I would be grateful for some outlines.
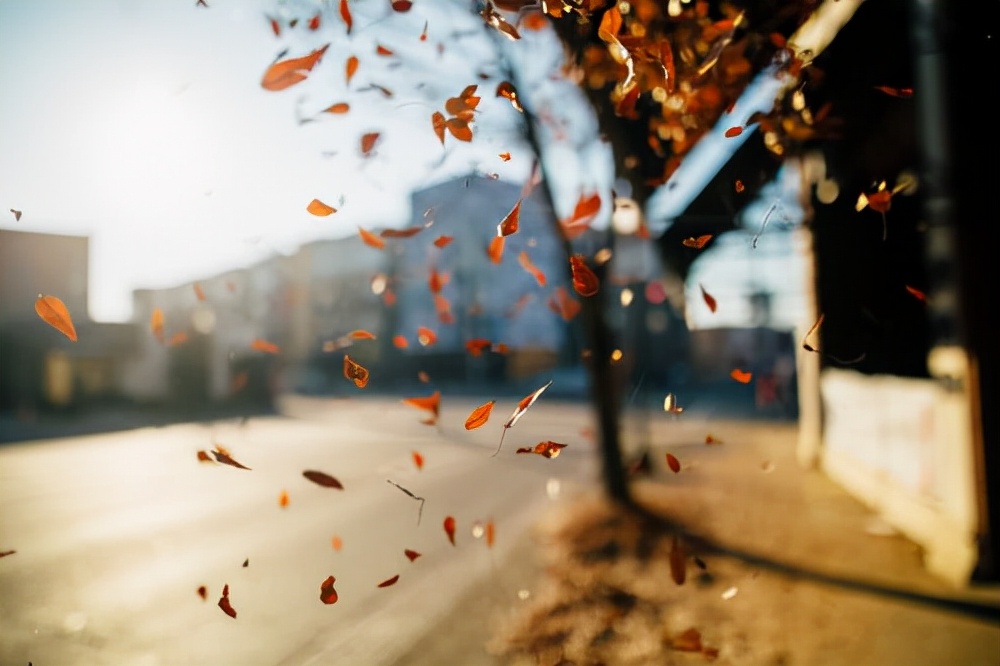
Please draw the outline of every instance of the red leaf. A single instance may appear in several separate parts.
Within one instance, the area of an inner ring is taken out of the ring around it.
[[[508,152],[502,152],[504,153],[499,153],[498,156],[503,162],[508,162],[511,158],[511,154]]]
[[[548,301],[548,305],[551,310],[562,317],[566,321],[572,320],[579,312],[582,306],[578,301],[572,298],[564,287],[558,286],[555,292]]]
[[[403,349],[407,348],[409,343],[406,337],[402,335],[395,335],[392,340],[393,344],[396,348]]]
[[[422,455],[417,451],[413,451],[411,454],[414,463],[418,469],[422,469],[424,463],[424,459]]]
[[[595,273],[587,265],[582,255],[571,255],[570,260],[573,286],[575,291],[580,295],[584,297],[589,297],[593,296],[598,292],[599,286],[599,281]]]
[[[727,129],[723,135],[727,138],[732,138],[738,136],[743,133],[743,128],[739,126],[735,126]]]
[[[436,135],[441,143],[444,144],[445,138],[446,121],[444,115],[436,111],[432,115],[432,126]]]
[[[349,356],[345,354],[344,359],[343,370],[345,378],[351,380],[359,388],[365,388],[369,380],[369,371],[361,365],[352,360]]]
[[[422,41],[426,41],[427,39],[428,22],[426,21],[422,32],[419,38],[421,42]]]
[[[269,23],[272,30],[275,36],[280,36],[281,32],[281,28],[280,24],[277,19],[272,17],[268,17]]]
[[[320,26],[321,15],[316,13],[309,21],[307,25],[309,30],[313,31],[317,30]],[[342,11],[346,4],[346,0],[342,0]]]
[[[223,589],[222,595],[218,603],[218,605],[226,614],[235,619],[237,617],[237,613],[230,603],[229,594],[229,587],[227,583]]]
[[[205,450],[199,450],[197,453],[197,457],[198,461],[203,462],[213,462],[212,458],[208,454]]]
[[[521,205],[521,200],[519,199],[504,219],[497,225],[497,235],[506,237],[517,232],[519,228],[519,217]]]
[[[495,236],[491,241],[488,247],[487,254],[491,261],[492,262],[497,264],[501,263],[505,242],[505,238],[502,236]]]
[[[599,211],[601,206],[601,197],[597,192],[589,195],[585,194],[581,194],[572,214],[567,218],[560,221],[564,233],[567,239],[571,240],[579,236],[587,230],[596,215]]]
[[[491,414],[494,405],[496,401],[492,400],[476,408],[471,412],[465,423],[465,430],[471,430],[476,429],[486,424]]]
[[[383,239],[359,226],[359,234],[363,242],[367,245],[376,249],[383,249],[385,244]]]
[[[377,44],[376,49],[376,54],[382,56],[391,56],[395,53],[390,49],[381,45],[382,44]]]
[[[434,245],[440,248],[444,248],[453,241],[453,237],[446,235],[441,235],[434,241]]]
[[[77,334],[70,313],[62,300],[55,296],[39,294],[35,302],[35,311],[41,319],[73,341],[77,341]]]
[[[394,585],[398,581],[400,576],[397,574],[379,583],[376,587],[383,588],[388,587]]]
[[[667,463],[672,472],[677,473],[681,470],[681,465],[678,459],[673,455],[667,452],[666,457]]]
[[[370,132],[364,134],[361,139],[360,145],[362,154],[365,156],[369,156],[380,136],[380,132]]]
[[[435,421],[439,415],[441,394],[440,391],[436,391],[429,396],[423,397],[404,398],[401,402],[416,408],[431,412]]]
[[[411,562],[420,557],[422,554],[414,550],[408,549],[404,549],[404,553]]]
[[[455,537],[456,523],[455,518],[451,516],[447,516],[444,520],[443,525],[444,530],[449,540],[454,547],[455,544]]]
[[[343,490],[343,485],[335,478],[323,472],[314,470],[306,470],[302,473],[305,478],[321,486]]]
[[[336,603],[339,597],[338,594],[334,588],[335,577],[331,575],[325,579],[321,585],[320,599],[325,604],[332,604]]]
[[[519,263],[523,269],[534,277],[539,286],[544,287],[547,281],[544,273],[535,265],[534,265],[526,251],[521,251],[518,257]]]
[[[704,301],[709,308],[711,312],[715,312],[717,308],[717,302],[715,298],[707,292],[703,286],[699,284],[699,286]]]
[[[927,298],[924,292],[912,286],[906,285],[905,288],[913,297],[921,301],[926,302]]]
[[[730,374],[731,378],[740,383],[747,384],[752,380],[752,373],[744,371],[738,368],[733,370],[732,370]]]
[[[347,29],[347,34],[350,34],[353,26],[353,21],[348,0],[341,0],[340,5],[340,13]]]
[[[265,73],[260,84],[267,90],[274,91],[283,90],[306,79],[308,74],[320,60],[330,45],[327,44],[306,56],[280,61],[271,65]]]
[[[197,592],[200,597],[201,597],[203,601],[207,600],[207,590],[206,586],[202,585],[197,588]]]
[[[686,247],[701,249],[710,241],[713,236],[712,234],[708,234],[704,235],[701,235],[696,238],[692,237],[687,238],[682,241],[682,244]]]
[[[549,441],[538,442],[533,448],[518,448],[515,453],[533,453],[551,459],[557,457],[562,449],[568,445]]]
[[[401,13],[408,12],[412,8],[413,2],[410,0],[392,0],[391,5],[393,10]]]

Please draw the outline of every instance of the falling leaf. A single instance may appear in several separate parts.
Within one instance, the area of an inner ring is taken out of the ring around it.
[[[392,340],[395,347],[400,349],[404,349],[408,347],[408,341],[406,337],[402,335],[395,335]]]
[[[499,158],[504,162],[507,162],[511,160],[511,154],[508,152],[498,153]]]
[[[405,549],[404,552],[405,556],[412,562],[421,556],[421,553],[414,550],[409,549]]]
[[[599,286],[599,281],[595,273],[590,269],[582,255],[577,254],[570,257],[570,261],[573,285],[574,289],[580,296],[587,297],[593,296],[598,292]]]
[[[492,519],[487,521],[485,528],[485,539],[487,546],[491,548],[494,544],[495,540],[495,527],[494,523]]]
[[[313,51],[309,55],[276,62],[270,66],[263,76],[261,84],[266,90],[275,91],[283,90],[306,79],[308,74],[320,60],[330,45],[327,44]]]
[[[166,347],[175,347],[188,341],[188,335],[185,331],[180,331],[173,334],[166,342]]]
[[[910,98],[913,94],[913,88],[898,88],[881,85],[877,85],[873,88],[889,96],[900,98]]]
[[[906,291],[912,295],[916,299],[921,301],[926,302],[927,298],[924,292],[916,288],[909,285],[905,285]]]
[[[743,133],[743,127],[738,126],[734,126],[727,129],[723,135],[727,138],[732,138],[738,136]]]
[[[445,120],[445,128],[457,139],[466,142],[471,142],[473,137],[472,130],[467,119],[454,117]]]
[[[356,73],[359,66],[359,59],[354,55],[348,57],[345,64],[345,71],[346,81],[348,85]]]
[[[696,629],[691,627],[678,636],[671,640],[671,645],[672,649],[680,651],[691,652],[700,652],[703,648],[700,632]]]
[[[237,616],[237,612],[232,606],[229,597],[229,587],[227,583],[223,589],[221,598],[218,603],[218,605],[226,614],[235,619]]]
[[[682,413],[684,408],[677,405],[676,399],[673,393],[669,393],[665,396],[663,410],[668,413],[678,414]]]
[[[5,557],[11,555],[16,554],[17,550],[6,550],[8,551],[4,551],[0,552],[0,557]]]
[[[439,248],[444,248],[453,241],[453,237],[446,235],[441,235],[432,243]]]
[[[538,285],[542,287],[546,286],[546,275],[531,261],[530,257],[526,251],[521,251],[518,256],[519,262],[522,268],[534,277]]]
[[[316,14],[308,22],[307,26],[311,31],[315,31],[319,29],[321,22],[321,14]],[[342,0],[342,10],[346,6],[346,0]],[[350,31],[348,28],[348,32]]]
[[[596,193],[590,194],[581,194],[570,216],[558,222],[567,240],[572,240],[582,234],[590,228],[590,224],[601,209],[601,195]]]
[[[711,234],[706,234],[696,237],[689,237],[683,240],[682,244],[686,247],[701,249],[712,239],[713,235]]]
[[[161,308],[157,307],[154,307],[150,318],[150,328],[155,339],[162,344],[164,343],[164,314]]]
[[[744,371],[738,368],[733,370],[732,370],[730,374],[731,378],[740,383],[747,384],[752,380],[752,373]]]
[[[369,156],[380,136],[380,132],[369,132],[362,135],[360,142],[361,153],[365,156]]]
[[[496,96],[503,97],[509,101],[514,109],[523,113],[524,109],[521,103],[514,85],[508,81],[503,81],[497,85]]]
[[[22,215],[22,211],[20,210],[12,209],[11,207],[10,211],[13,215],[15,219],[15,221],[19,221],[20,220]]]
[[[443,288],[450,280],[450,275],[447,273],[438,272],[436,268],[432,267],[429,272],[428,283],[428,287],[432,294],[437,294],[441,292]]]
[[[333,114],[342,114],[347,113],[350,109],[350,105],[345,102],[340,102],[331,105],[322,111]]]
[[[418,469],[422,469],[424,464],[424,457],[420,453],[416,451],[412,451],[411,454],[412,459],[415,465]]]
[[[375,334],[369,331],[362,329],[355,329],[348,334],[349,337],[356,340],[373,340],[377,339]]]
[[[369,371],[361,365],[352,360],[346,353],[344,356],[343,370],[345,378],[352,381],[359,388],[365,388],[369,380]]]
[[[323,487],[338,489],[343,490],[343,486],[339,480],[328,474],[320,471],[312,470],[306,470],[301,473],[305,478]]]
[[[493,456],[498,454],[502,446],[504,436],[507,430],[513,427],[521,417],[534,403],[538,398],[554,381],[550,379],[547,383],[522,399],[518,404],[509,419],[504,423],[499,445]]]
[[[289,504],[289,496],[286,490],[282,490],[280,494],[279,493],[279,497],[278,504],[279,502],[279,507],[283,508],[287,508]]]
[[[376,249],[383,249],[385,244],[383,239],[359,226],[359,234],[363,242],[367,245]]]
[[[412,7],[413,3],[411,0],[392,0],[391,5],[393,10],[401,13],[409,11]]]
[[[715,308],[718,307],[718,303],[715,301],[715,297],[708,293],[703,286],[699,284],[697,288],[701,289],[701,297],[704,299],[705,303],[712,312],[715,312]]]
[[[380,44],[376,44],[376,54],[382,56],[393,56],[394,52],[390,49]]]
[[[481,9],[480,14],[486,24],[496,30],[509,39],[514,40],[520,40],[520,35],[516,28],[507,21],[493,6],[492,2],[486,2],[485,6]]]
[[[722,440],[715,437],[711,434],[707,434],[705,438],[705,444],[708,445],[719,444],[723,444]]]
[[[340,552],[343,546],[342,538],[335,534],[331,539],[331,546],[336,552]]]
[[[198,301],[203,302],[207,300],[204,290],[199,282],[195,282],[193,285],[193,289],[195,294]]]
[[[501,263],[505,242],[505,236],[499,235],[492,238],[488,247],[487,254],[491,262],[498,264]]]
[[[430,412],[432,416],[430,423],[432,425],[436,423],[439,415],[441,394],[439,390],[429,396],[421,397],[403,398],[403,403],[416,408]]]
[[[445,140],[446,120],[442,113],[435,111],[432,115],[432,124],[435,134],[443,145]]]
[[[243,568],[247,568],[249,565],[249,560],[248,558],[243,562],[242,566]]]
[[[341,0],[340,5],[340,14],[346,26],[348,36],[350,34],[353,26],[353,20],[349,5],[349,0]]]
[[[417,338],[419,343],[423,346],[432,346],[437,340],[437,334],[431,329],[421,325],[417,330]]]
[[[734,188],[737,193],[741,193],[745,190],[745,186],[742,180],[737,179],[734,184]]]
[[[677,473],[681,470],[681,465],[679,461],[675,456],[670,453],[666,453],[666,459],[667,463],[672,472]]]
[[[467,352],[472,356],[477,357],[481,356],[482,352],[492,346],[492,342],[490,340],[483,338],[474,338],[466,341],[465,346]]]
[[[548,301],[548,305],[551,310],[560,316],[565,321],[570,321],[578,314],[582,307],[580,303],[569,295],[569,293],[564,287],[558,286],[555,291]]]
[[[203,450],[199,450],[197,453],[197,460],[201,462],[207,462],[211,463],[214,462],[207,452]]]
[[[534,453],[550,459],[557,457],[562,449],[568,445],[549,441],[543,441],[530,448],[518,448],[515,452],[521,454]]]
[[[316,216],[328,216],[336,212],[338,210],[330,206],[317,199],[313,199],[307,206],[307,211]]]
[[[669,558],[671,576],[674,582],[678,585],[682,585],[686,579],[686,554],[682,544],[676,534],[672,537],[672,546]]]
[[[251,343],[251,349],[262,352],[272,354],[278,354],[280,350],[277,344],[256,337]]]
[[[517,232],[519,228],[519,220],[521,204],[520,198],[515,204],[511,210],[501,222],[497,225],[497,235],[505,237],[513,234]]]
[[[35,302],[35,311],[41,319],[73,341],[77,341],[77,334],[68,309],[61,299],[55,296],[39,294]]]
[[[455,544],[455,537],[456,523],[455,518],[451,516],[447,516],[443,522],[443,528],[449,540],[454,547]]]
[[[321,585],[320,599],[323,603],[328,605],[336,603],[339,597],[338,594],[334,588],[334,584],[336,580],[334,576],[330,575],[325,579]]]
[[[216,445],[216,449],[211,451],[217,462],[225,464],[239,469],[250,470],[252,469],[245,466],[234,459],[223,447]]]
[[[491,414],[494,405],[496,401],[491,399],[490,401],[481,405],[473,410],[465,422],[465,430],[474,430],[486,424]]]
[[[430,379],[429,374],[424,371],[419,371],[417,374],[418,380],[422,383],[429,383]]]
[[[376,587],[383,588],[388,587],[393,585],[399,580],[400,576],[397,574],[379,583]]]
[[[206,586],[202,585],[197,588],[197,594],[201,597],[203,601],[207,601],[207,595],[208,591]]]
[[[378,234],[383,238],[409,238],[423,231],[427,227],[423,226],[412,226],[402,229],[387,229],[383,230]]]

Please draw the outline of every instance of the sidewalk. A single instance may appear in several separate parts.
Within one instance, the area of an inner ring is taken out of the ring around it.
[[[458,604],[441,631],[454,637],[450,644],[437,635],[415,649],[405,666],[458,663],[474,666],[567,665],[726,664],[891,666],[1000,665],[1000,585],[954,588],[924,571],[918,546],[899,535],[820,472],[800,468],[794,460],[796,425],[661,417],[649,425],[651,470],[633,481],[636,501],[665,522],[629,515],[608,504],[595,486],[540,518],[531,537],[479,587]],[[667,451],[682,463],[676,475],[666,466]],[[675,537],[685,556],[670,563]],[[673,582],[683,562],[685,584]],[[483,643],[475,640],[486,627],[490,637]],[[706,445],[708,434],[721,443]]]

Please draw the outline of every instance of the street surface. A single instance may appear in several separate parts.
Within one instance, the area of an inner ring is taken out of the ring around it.
[[[0,449],[0,551],[17,551],[0,559],[0,665],[152,665],[397,664],[419,641],[426,645],[462,595],[498,574],[508,554],[539,513],[598,477],[588,407],[540,399],[506,434],[501,454],[491,457],[517,400],[499,400],[489,423],[475,431],[464,430],[465,418],[484,400],[443,398],[439,428],[420,423],[428,415],[394,398],[363,397],[347,399],[297,399],[283,409],[287,416],[177,425],[9,445]],[[516,449],[547,440],[568,444],[557,458],[515,454]],[[249,470],[197,459],[198,450],[210,451],[218,443]],[[334,475],[344,489],[324,487],[303,477],[305,469]],[[332,574],[339,600],[330,606],[320,601],[320,584]],[[238,618],[231,618],[217,606],[225,584]],[[448,515],[456,519],[455,544],[451,545],[442,524]],[[490,519],[495,525],[495,544],[488,546],[483,529]],[[426,500],[418,526],[419,503],[387,479]],[[415,450],[426,459],[421,470],[410,457]],[[403,549],[421,552],[411,563]],[[280,507],[281,492],[288,492],[288,506]],[[377,585],[398,574],[395,585]]]

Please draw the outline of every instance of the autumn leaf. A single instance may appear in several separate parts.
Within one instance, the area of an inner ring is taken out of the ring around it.
[[[906,291],[915,298],[923,302],[926,302],[927,298],[925,293],[921,290],[916,288],[909,285],[905,285]]]
[[[206,301],[206,296],[202,287],[199,282],[195,282],[192,286],[197,300],[201,302]]]
[[[385,244],[383,239],[359,226],[359,234],[363,242],[367,245],[376,249],[383,249]]]
[[[331,546],[336,552],[340,552],[343,546],[343,542],[340,536],[334,535],[331,539]]]
[[[465,341],[465,346],[466,350],[472,357],[479,357],[484,350],[488,349],[492,346],[492,342],[490,340],[483,338],[476,338]]]
[[[22,215],[22,211],[11,208],[9,210],[13,215],[15,219],[15,221],[19,221],[21,219]]]
[[[397,574],[379,583],[376,587],[382,588],[389,587],[395,584],[399,580],[400,576]]]
[[[216,445],[216,449],[211,451],[212,456],[213,455],[217,462],[222,463],[239,469],[250,470],[252,469],[246,466],[233,459],[228,451],[219,445]]]
[[[378,234],[383,238],[409,238],[423,231],[427,227],[423,226],[412,226],[402,229],[387,229],[383,230]]]
[[[526,454],[530,453],[539,455],[551,459],[557,457],[562,449],[568,445],[549,441],[543,441],[530,448],[518,448],[515,453],[522,454]]]
[[[322,58],[329,46],[327,44],[302,57],[293,58],[277,62],[271,65],[265,73],[260,84],[267,90],[274,91],[283,90],[306,79],[309,73]]]
[[[232,606],[229,597],[229,587],[227,583],[223,589],[221,598],[218,603],[218,605],[226,614],[235,619],[237,616],[237,612]]]
[[[405,549],[404,552],[405,556],[412,562],[421,556],[421,553],[414,550],[409,549]]]
[[[395,335],[392,340],[394,346],[399,349],[404,349],[408,347],[409,343],[406,337],[402,335]]]
[[[703,286],[699,284],[699,286],[704,301],[712,313],[716,312],[717,306],[717,302],[715,298],[705,290]]]
[[[356,340],[376,340],[376,335],[369,331],[362,329],[355,329],[348,334],[349,337]]]
[[[208,593],[206,586],[202,585],[197,588],[197,594],[201,597],[203,601],[207,601],[207,597]]]
[[[423,346],[430,346],[437,342],[437,334],[431,329],[421,325],[417,330],[417,338],[419,343]]]
[[[913,96],[913,89],[908,87],[904,88],[899,88],[882,85],[877,85],[873,88],[889,96],[900,98],[909,98]]]
[[[678,459],[673,455],[667,452],[666,457],[666,461],[668,465],[672,472],[677,473],[681,470],[681,465]]]
[[[349,0],[340,0],[340,14],[346,26],[346,30],[348,35],[350,34],[353,26],[353,20],[349,5]]]
[[[703,650],[703,646],[700,633],[696,628],[692,627],[686,630],[676,637],[671,640],[671,648],[678,651],[691,652],[699,652]]]
[[[590,269],[582,255],[577,254],[570,257],[571,273],[574,290],[581,296],[586,297],[594,296],[599,291],[599,281],[595,273]]]
[[[486,424],[491,414],[494,405],[496,401],[492,400],[481,405],[473,410],[465,422],[465,430],[471,430],[476,429]]]
[[[196,456],[197,454],[197,460],[201,462],[207,462],[211,463],[214,462],[207,452],[203,450],[198,450]]]
[[[741,193],[745,190],[745,186],[742,180],[737,179],[734,184],[734,188],[737,193]]]
[[[705,445],[712,445],[723,444],[722,440],[717,438],[711,434],[707,434],[704,441]]]
[[[354,55],[348,57],[345,64],[345,70],[346,82],[348,85],[356,73],[359,65],[359,59]]]
[[[492,519],[487,521],[485,528],[485,538],[487,546],[491,548],[494,544],[495,540],[495,527],[494,523]]]
[[[154,307],[150,317],[150,328],[155,339],[162,344],[165,342],[164,337],[164,314],[161,308],[157,307]]]
[[[597,193],[581,194],[571,215],[560,221],[565,237],[569,240],[575,239],[587,230],[601,207],[601,196]]]
[[[455,518],[451,516],[447,516],[443,522],[443,528],[449,540],[454,547],[455,544],[455,537],[456,523]]]
[[[511,210],[497,226],[497,235],[505,237],[513,234],[517,232],[519,228],[519,219],[521,204],[520,198],[515,204]]]
[[[246,558],[243,563],[242,566],[243,568],[247,568],[249,565],[249,560],[250,559]]]
[[[470,121],[463,118],[455,117],[445,119],[445,128],[457,139],[466,142],[471,142],[473,138],[472,130],[469,123]]]
[[[487,254],[491,262],[498,264],[501,263],[505,242],[504,236],[499,235],[494,237],[493,237],[488,246]]]
[[[503,162],[507,162],[511,160],[511,154],[508,152],[502,152],[504,153],[499,153],[498,156]]]
[[[420,453],[416,451],[411,451],[411,457],[415,465],[418,469],[422,469],[424,464],[424,457]]]
[[[16,554],[17,550],[6,550],[8,551],[4,551],[0,552],[0,558]]]
[[[441,235],[432,243],[439,248],[444,248],[453,241],[453,237],[446,235]]]
[[[407,12],[412,8],[413,2],[410,0],[392,0],[391,6],[394,11],[402,13]]]
[[[323,112],[334,114],[342,114],[347,113],[350,109],[350,105],[345,102],[338,102],[340,103],[335,103],[323,110]]]
[[[669,562],[672,580],[678,585],[682,585],[686,579],[686,554],[682,544],[677,536],[673,534],[671,551],[669,557]]]
[[[301,473],[305,478],[320,486],[325,487],[343,490],[343,486],[340,481],[330,475],[320,471],[312,470],[306,470]]]
[[[437,294],[441,292],[443,288],[450,280],[450,274],[439,272],[433,267],[429,270],[428,287],[432,294]]]
[[[384,56],[386,57],[394,55],[394,52],[390,49],[380,44],[376,44],[376,54],[380,56]]]
[[[251,349],[265,353],[278,354],[280,350],[276,344],[266,340],[257,338],[251,342]]]
[[[352,381],[359,388],[365,388],[369,380],[369,371],[361,365],[354,361],[345,353],[344,358],[343,370],[345,378]]]
[[[738,368],[733,370],[732,370],[730,374],[731,378],[740,383],[747,384],[752,380],[752,373],[744,371]]]
[[[439,390],[435,390],[430,396],[405,398],[401,401],[405,404],[423,410],[431,412],[432,416],[436,420],[439,415],[441,394]]]
[[[315,198],[307,205],[307,211],[316,216],[328,216],[336,212],[338,210]]]
[[[56,296],[39,294],[35,302],[35,311],[41,319],[73,341],[77,342],[77,334],[70,314],[64,302]]]
[[[360,148],[363,156],[369,156],[378,140],[380,136],[380,132],[369,132],[362,135],[360,142]]]
[[[494,7],[491,2],[487,2],[484,7],[480,10],[480,14],[486,24],[496,30],[509,39],[514,40],[520,40],[520,35],[516,28],[505,19]]]
[[[548,305],[550,309],[561,317],[565,321],[571,321],[580,311],[582,307],[580,303],[569,295],[569,292],[563,287],[559,285],[548,301]]]
[[[683,240],[682,244],[686,247],[698,249],[702,249],[712,238],[713,234],[706,234],[695,237],[689,237]]]
[[[496,451],[491,455],[496,456],[500,451],[506,431],[513,427],[516,423],[538,398],[554,381],[550,379],[547,383],[522,399],[518,404],[509,419],[504,423],[499,445]]]
[[[323,603],[328,605],[336,603],[339,597],[334,587],[334,584],[336,580],[334,576],[330,575],[321,584],[320,598]]]
[[[446,120],[443,114],[437,111],[432,114],[432,124],[435,134],[443,145],[445,140]]]
[[[743,133],[743,127],[737,126],[728,128],[724,133],[725,138],[732,138],[738,136]]]
[[[535,265],[534,265],[526,251],[520,251],[518,259],[522,268],[534,277],[537,283],[540,287],[544,287],[546,284],[546,275]]]
[[[425,384],[430,382],[430,377],[427,372],[423,371],[419,371],[417,374],[418,379],[421,383],[425,383]]]
[[[508,81],[503,81],[496,87],[496,96],[503,97],[508,100],[514,109],[523,113],[524,109],[521,103],[514,85]]]
[[[290,500],[287,491],[282,490],[279,495],[278,504],[279,502],[279,507],[283,508],[287,508]]]

